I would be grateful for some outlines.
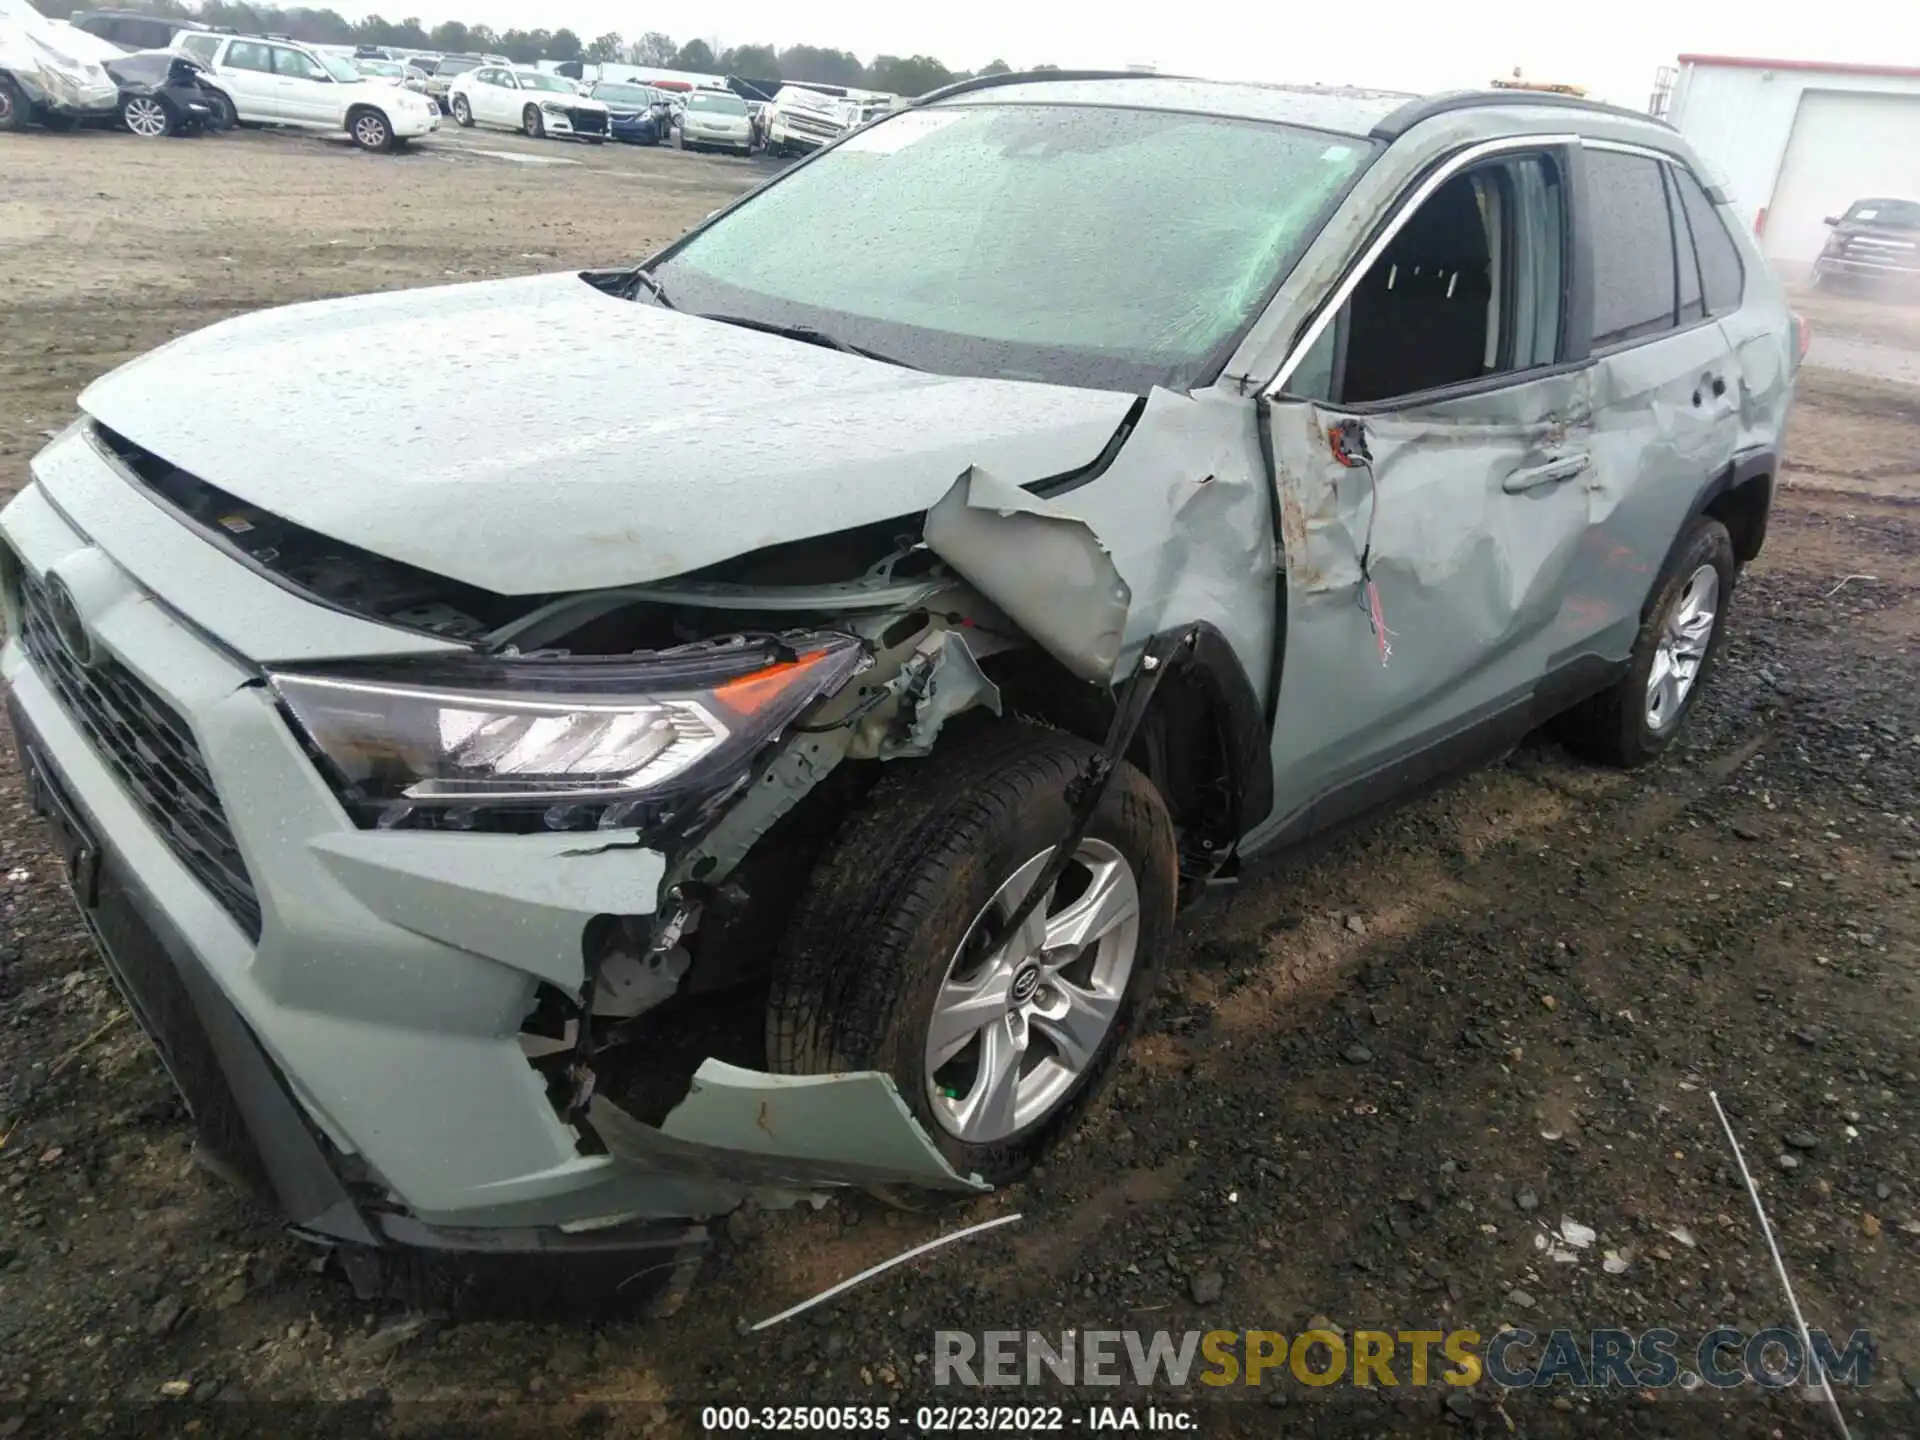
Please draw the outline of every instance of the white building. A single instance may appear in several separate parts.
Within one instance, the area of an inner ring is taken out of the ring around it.
[[[1851,201],[1865,197],[1920,198],[1920,68],[1682,54],[1668,118],[1719,172],[1738,210],[1759,236],[1761,247],[1783,277],[1801,279],[1819,253],[1828,234],[1823,218],[1843,212]]]

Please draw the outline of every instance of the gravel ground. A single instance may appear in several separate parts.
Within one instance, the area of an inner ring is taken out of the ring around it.
[[[703,1280],[673,1320],[502,1321],[368,1307],[272,1221],[190,1164],[184,1115],[89,948],[21,796],[9,744],[0,779],[0,1435],[107,1430],[203,1434],[230,1427],[426,1433],[447,1422],[690,1433],[699,1415],[657,1401],[913,1403],[929,1398],[932,1330],[1298,1328],[1318,1316],[1343,1329],[1762,1328],[1788,1316],[1706,1092],[1719,1091],[1754,1164],[1811,1326],[1876,1334],[1876,1383],[1846,1398],[1855,1434],[1920,1433],[1920,1142],[1916,1142],[1920,756],[1920,389],[1824,368],[1807,372],[1791,442],[1791,471],[1766,553],[1741,582],[1724,660],[1682,747],[1662,766],[1629,777],[1579,766],[1546,742],[1324,846],[1265,865],[1187,916],[1160,1019],[1135,1045],[1111,1095],[1029,1183],[940,1214],[902,1214],[859,1196],[815,1210],[734,1217]],[[153,145],[105,134],[0,136],[9,203],[0,210],[0,490],[11,491],[84,382],[125,358],[221,316],[278,301],[621,260],[672,235],[764,172],[753,164],[452,134],[401,157],[367,157],[331,141],[246,134]],[[1800,1400],[1742,1392],[1323,1391],[1289,1383],[1233,1403],[1194,1389],[1156,1397],[1201,1406],[1202,1429],[1555,1434],[1817,1434],[1828,1421]],[[944,1230],[1018,1209],[1021,1222],[885,1277],[801,1320],[750,1336],[742,1326]],[[1920,351],[1920,312],[1809,296],[1818,335]],[[1565,1216],[1599,1232],[1571,1264],[1547,1260],[1535,1238]],[[580,161],[526,166],[486,151]]]

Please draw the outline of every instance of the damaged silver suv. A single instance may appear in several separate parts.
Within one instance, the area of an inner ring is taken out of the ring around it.
[[[266,1182],[301,1231],[338,1244],[369,1285],[394,1255],[446,1251],[584,1258],[615,1279],[694,1263],[707,1217],[836,1185],[981,1189],[1013,1178],[1086,1106],[1144,1011],[1178,904],[1252,855],[1330,826],[1552,722],[1587,756],[1631,765],[1669,746],[1713,665],[1739,567],[1762,546],[1801,336],[1775,280],[1682,139],[1648,118],[1528,92],[1406,96],[1075,74],[968,81],[861,130],[763,186],[636,269],[469,284],[290,307],[218,324],[95,382],[5,514],[12,724],[90,926],[198,1120],[209,1153]]]

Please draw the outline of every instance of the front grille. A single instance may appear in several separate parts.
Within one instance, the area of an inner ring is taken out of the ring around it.
[[[567,112],[571,123],[575,131],[581,133],[605,133],[608,127],[606,112],[581,108],[569,108]]]
[[[53,620],[46,589],[40,582],[24,575],[19,580],[21,639],[38,672],[169,848],[255,941],[262,931],[258,898],[197,743],[183,718],[136,675],[108,654],[98,654],[89,665],[69,647]]]
[[[833,120],[803,111],[792,111],[787,114],[787,124],[790,130],[812,137],[827,139],[837,138],[846,128]]]

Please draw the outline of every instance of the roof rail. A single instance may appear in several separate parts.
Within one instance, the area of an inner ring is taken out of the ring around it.
[[[1414,99],[1385,116],[1369,132],[1370,138],[1385,141],[1395,140],[1419,123],[1448,113],[1481,108],[1528,105],[1570,109],[1636,120],[1671,131],[1676,130],[1669,122],[1650,114],[1591,100],[1542,91],[1504,90],[1458,90],[1438,93]]]
[[[999,74],[974,76],[931,91],[909,102],[909,106],[918,106],[962,94],[1014,84],[1100,80],[1178,80],[1190,77],[1125,70],[1085,70],[1016,71]]]

